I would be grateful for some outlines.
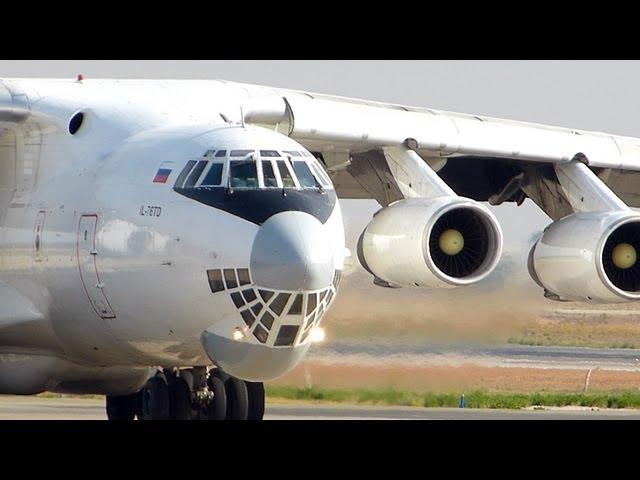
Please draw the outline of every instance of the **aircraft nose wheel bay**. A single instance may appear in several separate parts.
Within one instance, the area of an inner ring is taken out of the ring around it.
[[[379,298],[392,298],[398,288],[423,290],[426,311],[432,298],[428,289],[459,290],[493,279],[503,254],[504,234],[493,208],[508,202],[519,207],[527,198],[551,219],[532,239],[523,262],[543,301],[569,301],[602,304],[640,302],[640,211],[640,139],[565,128],[216,80],[104,80],[79,77],[75,79],[0,79],[0,394],[32,395],[47,391],[75,394],[105,394],[108,419],[263,419],[264,385],[299,366],[313,342],[329,341],[320,322],[334,303],[342,275],[363,274],[370,285],[350,295],[388,291]],[[353,245],[345,246],[345,226],[339,199],[374,199],[381,207],[361,224]],[[497,271],[509,286],[512,257]],[[492,283],[484,283],[473,294],[495,290]]]

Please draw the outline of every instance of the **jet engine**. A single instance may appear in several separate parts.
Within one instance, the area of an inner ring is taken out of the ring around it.
[[[450,287],[474,284],[489,275],[500,259],[503,241],[501,229],[493,214],[484,206],[472,200],[455,196],[442,196],[433,198],[411,198],[398,201],[377,212],[360,237],[358,243],[358,257],[362,266],[376,278],[376,283],[394,287],[412,286],[421,287]]]
[[[550,225],[532,249],[529,258],[529,270],[532,278],[550,294],[561,300],[575,300],[606,303],[613,302],[622,302],[640,299],[640,263],[638,256],[640,249],[640,214],[628,210],[603,213],[599,212],[578,213],[570,215]]]

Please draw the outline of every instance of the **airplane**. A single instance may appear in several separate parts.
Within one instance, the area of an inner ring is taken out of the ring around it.
[[[264,382],[284,375],[301,362],[312,343],[323,340],[322,319],[335,300],[347,257],[339,199],[373,198],[381,205],[358,239],[356,256],[375,284],[382,288],[458,289],[484,280],[500,261],[503,243],[502,228],[487,206],[531,199],[553,220],[532,247],[527,261],[530,274],[548,300],[616,303],[640,300],[640,214],[631,209],[640,205],[640,139],[537,124],[218,80],[132,80],[86,79],[80,75],[74,79],[0,79],[0,393],[26,395],[44,392],[105,394],[108,420],[261,420],[265,412]]]

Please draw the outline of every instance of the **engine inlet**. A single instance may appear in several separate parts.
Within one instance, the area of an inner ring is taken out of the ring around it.
[[[622,290],[629,292],[636,292],[640,291],[640,264],[637,252],[640,251],[640,222],[632,222],[624,224],[616,229],[608,238],[603,249],[602,256],[602,261],[605,273],[609,279],[614,285]]]
[[[469,276],[477,270],[483,263],[487,256],[489,244],[489,236],[485,223],[476,212],[463,208],[456,208],[445,213],[435,223],[431,231],[429,239],[429,249],[434,263],[444,274],[457,278]]]

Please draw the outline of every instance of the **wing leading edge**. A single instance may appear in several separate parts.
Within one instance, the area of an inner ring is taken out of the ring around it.
[[[405,106],[281,89],[269,89],[271,125],[286,126],[287,134],[311,150],[321,154],[341,198],[375,198],[384,205],[397,198],[398,186],[388,181],[390,175],[379,154],[386,147],[405,145],[418,153],[434,170],[443,175],[464,171],[467,176],[488,175],[487,184],[496,183],[494,191],[471,198],[484,201],[495,199],[522,202],[524,191],[540,205],[557,205],[556,212],[547,211],[553,218],[566,214],[561,191],[555,192],[556,179],[545,171],[554,164],[566,163],[578,158],[589,165],[612,189],[628,199],[630,206],[640,206],[635,194],[640,184],[640,139],[552,126]],[[262,87],[250,96],[254,99],[266,93]],[[473,185],[468,182],[460,188],[472,191]],[[273,108],[276,97],[281,100],[281,108]],[[254,118],[258,118],[257,108],[250,109]],[[253,86],[243,85],[250,92]],[[276,111],[283,112],[278,116],[272,113]]]

